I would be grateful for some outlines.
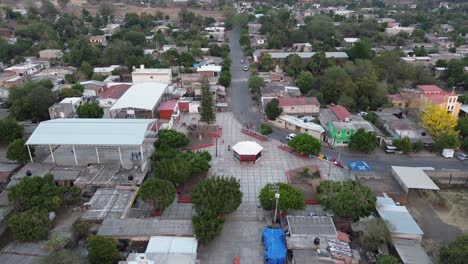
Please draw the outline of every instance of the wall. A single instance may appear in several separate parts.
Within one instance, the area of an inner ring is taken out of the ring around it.
[[[133,83],[155,82],[167,83],[167,84],[171,83],[171,75],[169,74],[132,74],[132,79]]]
[[[283,114],[305,114],[318,115],[320,109],[318,105],[299,105],[295,106],[281,106],[283,109]]]
[[[442,170],[436,170],[432,171],[425,171],[426,174],[433,180],[439,183],[450,185],[461,185],[468,186],[468,171],[446,170],[440,171]]]

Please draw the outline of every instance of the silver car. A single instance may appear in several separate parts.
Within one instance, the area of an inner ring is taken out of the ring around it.
[[[468,160],[468,154],[460,153],[457,155],[457,159],[464,161],[462,160]]]

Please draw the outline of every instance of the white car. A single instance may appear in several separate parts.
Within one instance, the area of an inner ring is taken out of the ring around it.
[[[249,69],[249,67],[247,66],[245,66],[243,67],[244,71],[248,71]]]
[[[468,154],[460,153],[458,154],[457,155],[457,159],[464,161],[462,160],[468,160]]]
[[[286,136],[286,140],[288,140],[288,141],[297,136],[296,134],[292,133]]]

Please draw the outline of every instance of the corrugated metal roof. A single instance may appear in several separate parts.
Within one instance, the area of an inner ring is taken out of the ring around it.
[[[435,170],[431,167],[410,167],[392,166],[392,171],[395,176],[399,178],[399,182],[401,182],[409,189],[416,189],[437,190],[441,190],[430,178],[423,170]]]
[[[392,199],[388,197],[377,197],[377,204],[376,209],[381,217],[385,222],[389,230],[393,233],[406,234],[423,235],[424,233],[404,206],[398,206],[394,203]]]
[[[401,259],[404,264],[430,264],[433,263],[421,245],[419,241],[406,239],[393,239],[393,244],[399,255]]]
[[[110,109],[111,111],[114,110],[125,109],[129,108],[140,109],[151,111],[156,107],[163,95],[167,91],[168,84],[156,82],[152,83],[141,83],[135,84],[128,89],[120,98]]]

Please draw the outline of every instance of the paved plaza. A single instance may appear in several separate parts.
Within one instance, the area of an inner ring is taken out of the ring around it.
[[[260,141],[241,133],[242,126],[234,117],[232,113],[227,112],[217,114],[217,123],[222,129],[222,136],[218,139],[217,156],[216,155],[216,145],[203,149],[209,151],[213,157],[211,164],[210,175],[225,176],[232,176],[240,180],[243,197],[242,203],[238,210],[229,216],[232,219],[254,220],[263,218],[263,211],[257,198],[260,191],[267,183],[287,182],[286,171],[305,166],[317,166],[321,169],[323,177],[327,178],[328,171],[331,167],[331,180],[345,180],[349,178],[349,173],[347,169],[342,169],[335,166],[329,167],[330,163],[324,160],[298,157],[293,155],[278,148],[282,143],[276,140],[264,141]],[[246,140],[255,141],[264,148],[261,159],[255,164],[241,164],[233,156],[232,150],[228,152],[228,145],[233,146],[238,142]],[[194,115],[183,115],[182,119],[179,123],[185,122],[189,124],[196,121],[198,118],[194,119]],[[168,208],[172,212],[177,211],[175,204]],[[184,212],[186,218],[186,208],[180,212]],[[179,130],[178,125],[174,128]]]

